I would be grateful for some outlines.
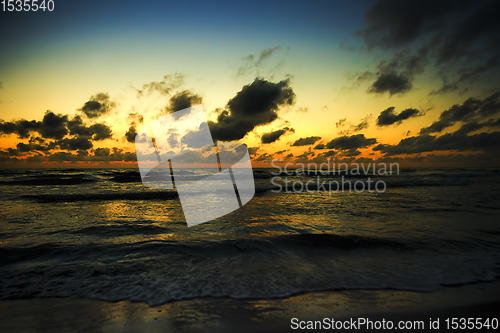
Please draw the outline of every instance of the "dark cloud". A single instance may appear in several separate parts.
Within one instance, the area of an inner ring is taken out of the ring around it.
[[[288,132],[295,132],[294,128],[286,127],[285,128],[275,131],[268,133],[263,134],[261,138],[261,142],[264,144],[268,144],[276,141],[283,135]]]
[[[94,155],[87,158],[87,160],[99,161],[132,162],[137,161],[136,153],[131,152],[127,152],[119,148],[115,147],[111,149],[105,148],[99,148],[94,150]]]
[[[319,143],[321,144],[317,144],[313,149],[319,150],[323,149],[327,149],[325,144]]]
[[[96,141],[113,138],[112,137],[112,132],[110,128],[110,127],[105,124],[101,123],[97,123],[97,124],[92,125],[91,124],[90,129],[93,133],[93,135],[92,139]]]
[[[460,105],[456,104],[441,113],[439,120],[433,123],[428,127],[421,129],[420,133],[423,134],[438,133],[460,121],[461,122],[475,121],[493,116],[500,112],[500,92],[497,92],[482,100],[475,98],[469,98]]]
[[[34,121],[21,120],[13,122],[6,122],[0,119],[0,132],[2,135],[17,134],[19,138],[23,139],[29,137],[31,132],[36,131],[40,128],[40,122]]]
[[[38,131],[44,139],[45,138],[58,139],[62,139],[67,133],[68,135],[68,130],[66,126],[68,121],[68,116],[60,114],[54,114],[53,112],[47,111],[45,114],[40,127]]]
[[[135,139],[137,134],[136,125],[139,123],[143,123],[144,119],[142,115],[138,113],[129,113],[128,117],[129,123],[130,126],[128,130],[125,134],[125,138],[127,142],[134,143],[135,143]]]
[[[309,161],[316,163],[321,163],[328,162],[328,160],[337,155],[337,152],[333,151],[335,150],[331,150],[319,154],[317,155]]]
[[[72,119],[68,121],[67,127],[70,135],[74,135],[88,137],[92,137],[93,133],[91,129],[85,125],[82,119],[78,114],[77,116],[76,116]]]
[[[353,157],[357,156],[361,154],[361,152],[355,148],[351,148],[353,149],[346,150],[342,152],[342,156],[345,157]]]
[[[22,153],[29,153],[35,151],[42,152],[46,152],[54,148],[54,145],[47,145],[37,144],[31,142],[27,144],[23,143],[19,143],[16,145],[17,151],[17,152]]]
[[[58,141],[57,143],[60,147],[61,149],[66,150],[84,150],[91,149],[93,146],[92,142],[87,138],[83,137],[77,137],[75,138],[66,138]]]
[[[165,75],[162,81],[154,81],[143,85],[141,89],[136,89],[138,94],[137,93],[138,98],[144,95],[149,95],[154,92],[158,92],[163,95],[170,95],[171,92],[182,85],[184,81],[184,77],[181,73],[176,73],[172,75]]]
[[[484,62],[472,67],[462,67],[457,69],[454,77],[450,77],[448,68],[439,69],[438,74],[442,81],[442,86],[438,90],[434,90],[429,93],[429,95],[438,95],[454,91],[458,91],[460,96],[469,90],[469,85],[482,77],[485,73],[487,75],[490,70],[498,66],[499,62],[499,56],[494,56]]]
[[[45,160],[49,161],[64,162],[70,162],[81,161],[85,159],[85,157],[77,155],[67,152],[57,152],[48,156],[44,159],[39,161],[45,161]]]
[[[137,131],[135,125],[131,125],[128,130],[125,134],[126,141],[130,143],[135,143],[135,138],[137,134]]]
[[[248,147],[249,154],[251,155],[255,155],[256,153],[259,149],[259,147]]]
[[[273,158],[273,156],[268,154],[269,153],[264,153],[259,156],[253,159],[254,162],[270,162]]]
[[[66,127],[68,120],[68,115],[56,114],[47,110],[42,121],[30,120],[32,121],[24,120],[25,119],[12,122],[8,122],[0,121],[0,134],[17,134],[21,139],[28,138],[32,132],[37,132],[41,134],[43,138],[60,139],[69,133]]]
[[[112,132],[110,127],[103,123],[98,123],[88,126],[84,123],[81,117],[77,115],[72,119],[68,121],[67,126],[70,135],[75,135],[79,137],[91,138],[96,141],[112,138]]]
[[[500,119],[496,119],[496,120],[491,119],[487,121],[481,123],[475,122],[471,122],[465,123],[454,133],[458,134],[462,134],[465,135],[476,131],[488,128],[491,128],[500,127]]]
[[[326,147],[327,149],[346,150],[352,149],[365,148],[377,143],[377,140],[374,138],[365,138],[364,134],[358,134],[356,135],[348,136],[344,136],[338,137],[327,143]]]
[[[110,112],[116,105],[115,103],[110,101],[108,93],[98,93],[98,94],[91,96],[89,100],[84,105],[80,110],[89,118],[96,118],[106,114]]]
[[[430,93],[434,94],[457,90],[463,93],[473,81],[490,76],[495,79],[498,85],[498,60],[500,56],[500,21],[497,14],[500,10],[500,2],[495,0],[461,1],[446,0],[440,1],[427,0],[410,2],[403,2],[396,0],[379,0],[365,15],[366,28],[358,32],[370,49],[377,48],[396,52],[393,60],[398,58],[398,51],[411,49],[411,57],[418,63],[417,70],[408,70],[406,65],[389,68],[379,68],[377,78],[370,89],[371,92],[403,93],[411,90],[415,74],[420,73],[426,64],[431,63],[443,80],[443,87]]]
[[[310,136],[312,137],[301,138],[295,141],[291,146],[302,146],[311,145],[315,143],[322,138],[318,136]]]
[[[191,106],[201,104],[202,99],[199,95],[194,94],[188,90],[186,90],[177,93],[170,98],[170,102],[166,109],[167,113],[171,113],[191,107]]]
[[[377,126],[386,126],[394,124],[400,124],[404,120],[421,115],[420,111],[416,109],[410,108],[403,110],[399,114],[395,114],[394,111],[395,107],[390,107],[383,111],[382,111],[377,119]]]
[[[373,148],[373,150],[380,151],[387,155],[412,154],[436,151],[446,151],[450,150],[459,151],[497,151],[500,147],[500,132],[484,133],[480,133],[472,135],[467,135],[468,130],[462,130],[460,129],[453,133],[448,133],[438,137],[426,134],[422,134],[417,136],[406,138],[402,140],[396,145],[379,145]]]
[[[110,154],[110,149],[108,148],[98,148],[94,150],[94,156],[109,156]]]
[[[227,104],[226,108],[218,115],[217,122],[209,121],[209,126],[214,140],[226,141],[237,140],[242,138],[257,126],[268,124],[272,122],[278,118],[278,111],[280,107],[294,104],[295,94],[290,86],[288,79],[275,83],[257,78],[254,82],[243,87]]]
[[[311,158],[315,156],[315,152],[314,152],[310,149],[308,149],[308,150],[299,155],[298,154],[295,158],[295,163],[307,163],[311,161],[310,158]]]
[[[412,55],[409,50],[402,50],[394,55],[391,61],[388,62],[383,59],[377,66],[377,73],[372,73],[371,71],[367,71],[358,76],[358,82],[369,79],[373,79],[374,80],[368,90],[369,93],[374,93],[378,94],[389,93],[391,96],[397,94],[405,94],[413,89],[413,81],[416,75],[423,72],[426,62],[426,58],[420,54]]]

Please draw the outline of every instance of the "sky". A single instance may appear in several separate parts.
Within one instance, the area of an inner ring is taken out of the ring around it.
[[[285,163],[353,162],[388,161],[416,167],[500,167],[500,21],[495,17],[500,9],[499,1],[433,1],[403,2],[395,0],[323,1],[192,1],[188,3],[165,1],[96,1],[54,0],[54,11],[0,11],[0,160],[0,167],[110,167],[136,166],[135,134],[150,123],[167,114],[194,105],[203,106],[214,141],[237,141],[248,145],[254,166],[268,166],[276,158]]]

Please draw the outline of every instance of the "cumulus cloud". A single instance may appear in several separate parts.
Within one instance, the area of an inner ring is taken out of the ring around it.
[[[171,113],[191,107],[191,106],[201,104],[202,98],[188,90],[184,90],[173,95],[170,99],[169,104],[166,108],[166,113]]]
[[[268,133],[263,134],[261,138],[261,142],[264,144],[268,144],[276,141],[283,135],[288,132],[295,132],[294,128],[286,127],[285,128]]]
[[[75,135],[80,137],[91,138],[96,141],[112,138],[112,133],[111,128],[104,123],[97,123],[89,126],[84,123],[82,118],[78,115],[72,119],[68,121],[67,126],[70,135]]]
[[[302,146],[311,145],[315,143],[322,138],[318,136],[310,136],[312,137],[301,138],[295,141],[291,146]]]
[[[125,134],[125,138],[127,142],[131,143],[135,143],[135,138],[137,134],[136,126],[135,125],[131,125]]]
[[[2,152],[2,160],[9,161],[17,161],[22,160],[28,162],[63,161],[66,156],[68,161],[73,161],[82,160],[89,155],[88,150],[93,149],[93,142],[112,138],[112,132],[110,127],[104,123],[97,123],[89,124],[85,122],[79,114],[71,118],[66,114],[57,114],[51,111],[46,111],[42,120],[27,120],[23,119],[7,122],[0,120],[0,135],[6,135],[13,134],[17,135],[19,139],[25,139],[29,138],[29,143],[21,142],[17,143],[16,148],[8,148]],[[65,150],[70,152],[54,152],[54,150]],[[71,151],[77,151],[76,155],[71,153]]]
[[[98,93],[98,94],[91,96],[89,100],[84,105],[80,110],[89,118],[97,118],[110,112],[116,105],[114,102],[110,101],[109,95],[106,93]]]
[[[295,94],[289,84],[288,79],[275,83],[262,79],[257,78],[250,84],[244,86],[240,92],[228,102],[225,109],[221,111],[217,118],[217,122],[209,121],[208,123],[214,140],[227,141],[238,140],[242,138],[256,127],[262,125],[269,124],[278,118],[278,112],[281,107],[294,104],[295,98]]]
[[[0,122],[0,134],[17,134],[20,139],[29,138],[30,133],[37,132],[41,134],[43,138],[59,139],[63,138],[69,132],[66,126],[68,122],[68,115],[56,114],[50,111],[47,111],[44,116],[42,121],[30,120],[32,121],[24,120],[25,119],[12,122],[6,122],[2,120]]]
[[[57,144],[61,149],[68,150],[84,150],[91,149],[93,146],[92,142],[87,138],[83,137],[77,137],[75,138],[65,138],[61,140],[58,141]]]
[[[382,111],[377,119],[377,126],[386,126],[394,124],[400,124],[404,120],[422,115],[420,111],[416,109],[410,108],[403,110],[398,114],[394,113],[395,107],[390,107],[383,111]]]
[[[67,134],[68,134],[68,130],[66,126],[68,121],[68,116],[60,114],[54,114],[53,112],[47,111],[45,114],[40,127],[38,131],[44,138],[61,139]]]

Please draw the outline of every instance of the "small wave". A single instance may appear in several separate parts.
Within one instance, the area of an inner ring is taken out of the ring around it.
[[[8,185],[29,186],[44,186],[67,185],[76,185],[95,182],[95,180],[87,178],[79,177],[59,177],[57,178],[35,178],[18,180],[6,181],[0,182],[0,185]]]
[[[403,187],[414,187],[437,186],[467,186],[471,184],[470,180],[465,178],[444,178],[442,179],[407,179],[397,180],[389,179],[384,181],[388,188]]]
[[[26,247],[0,247],[0,262],[4,264],[21,260],[30,260],[44,256],[54,257],[62,253],[66,256],[98,253],[102,254],[119,253],[124,256],[132,252],[148,255],[153,254],[189,254],[217,256],[230,256],[243,253],[275,253],[281,251],[303,251],[320,249],[329,250],[349,250],[373,248],[387,248],[408,249],[408,245],[389,239],[350,235],[322,234],[295,234],[293,235],[285,235],[263,238],[239,239],[216,241],[189,241],[185,242],[165,241],[143,241],[130,244],[104,245],[95,246],[83,245],[70,245],[54,243],[50,243]],[[87,234],[109,236],[110,234],[117,236],[141,233],[146,233],[156,234],[169,232],[169,228],[157,226],[128,224],[130,225],[94,226],[67,232],[75,234]],[[62,230],[55,233],[66,231]]]
[[[183,244],[172,242],[145,242],[122,245],[90,246],[65,246],[54,244],[21,249],[0,249],[0,260],[4,261],[13,259],[38,260],[27,265],[6,265],[0,272],[0,299],[59,297],[91,298],[110,301],[128,300],[145,302],[151,305],[157,305],[179,300],[208,297],[227,297],[239,299],[279,298],[314,291],[357,289],[431,291],[440,289],[444,285],[455,285],[494,280],[498,276],[499,258],[497,253],[465,251],[455,254],[447,254],[426,250],[418,250],[402,253],[398,250],[379,247],[384,241],[333,235],[319,238],[301,235],[290,237],[276,237],[264,240],[240,240],[217,242],[192,242]],[[332,240],[336,241],[345,238],[347,243],[328,250]],[[357,244],[362,246],[358,250],[344,250]],[[321,249],[313,254],[317,240]],[[296,250],[290,251],[290,245]]]
[[[51,194],[29,195],[24,195],[19,198],[26,200],[30,200],[41,203],[54,202],[66,202],[89,201],[98,201],[121,200],[168,200],[177,198],[178,196],[176,191],[151,191],[149,192],[127,192],[105,193],[94,193],[72,194]]]
[[[162,227],[156,225],[138,224],[132,224],[128,225],[105,225],[93,226],[75,230],[67,231],[59,231],[55,233],[63,233],[81,235],[86,235],[104,237],[115,237],[133,235],[155,235],[167,233],[171,230],[170,229]]]

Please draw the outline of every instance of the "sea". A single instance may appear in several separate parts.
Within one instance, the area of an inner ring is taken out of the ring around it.
[[[283,298],[309,292],[343,290],[398,290],[430,292],[453,286],[498,280],[500,275],[500,169],[402,168],[396,173],[380,175],[376,172],[362,175],[285,172],[278,174],[275,169],[254,169],[255,196],[243,207],[217,219],[191,227],[187,226],[176,190],[160,190],[144,186],[138,169],[46,169],[0,169],[0,299],[65,298],[81,298],[114,301],[130,300],[155,305],[181,300],[211,297],[242,299],[264,299]],[[380,181],[378,191],[326,190],[317,185],[325,181],[359,181],[367,185],[367,180]],[[210,172],[205,169],[188,169],[185,174],[200,182]],[[300,190],[309,181],[311,186]]]

